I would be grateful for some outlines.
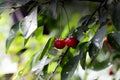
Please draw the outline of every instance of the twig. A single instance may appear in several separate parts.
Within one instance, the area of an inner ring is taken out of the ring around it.
[[[70,27],[68,14],[66,9],[64,5],[64,2],[62,6],[65,12],[67,18],[68,26],[69,34],[71,29],[70,28]]]
[[[85,23],[84,26],[87,26],[89,23],[91,19],[95,14],[101,7],[103,3],[104,2],[101,2],[97,9],[93,12],[89,18]]]

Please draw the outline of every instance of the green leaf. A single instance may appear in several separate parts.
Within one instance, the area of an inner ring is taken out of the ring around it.
[[[80,46],[80,63],[83,69],[85,69],[86,63],[86,56],[88,48],[88,44],[89,46],[88,42],[85,42],[81,44],[83,46]]]
[[[97,31],[94,37],[92,38],[91,43],[89,47],[89,55],[92,59],[96,57],[102,47],[102,42],[105,36],[107,27],[106,23],[102,23],[100,26],[100,27]]]
[[[40,26],[40,27],[36,29],[35,33],[35,37],[38,42],[40,42],[43,35],[43,26]]]
[[[24,39],[24,47],[26,45],[29,40],[31,36],[30,36],[26,39]]]
[[[19,23],[17,23],[13,25],[10,30],[9,35],[6,41],[6,53],[8,51],[11,44],[18,32],[19,28]]]
[[[115,5],[114,5],[112,17],[113,24],[116,29],[116,30],[120,31],[120,13],[119,15],[120,9],[120,2],[119,2]]]
[[[55,37],[51,37],[46,44],[41,54],[40,55],[39,59],[42,59],[44,55],[48,53],[48,52],[51,48],[52,46],[53,48],[53,42],[54,44]]]
[[[93,42],[97,47],[101,48],[102,46],[102,42],[106,34],[106,31],[107,27],[106,23],[102,23],[100,26],[100,27],[95,34],[96,35],[92,38],[91,42]]]
[[[80,59],[80,56],[78,55],[74,57],[67,62],[64,66],[61,73],[61,80],[70,80],[75,71],[75,70],[77,67],[78,63]]]
[[[33,9],[28,16],[27,16],[21,21],[19,26],[22,34],[26,40],[36,29],[37,27],[37,7],[36,7],[34,8]]]
[[[26,48],[24,48],[22,49],[15,54],[19,56],[22,54],[28,49]]]
[[[51,37],[47,42],[42,52],[41,51],[41,50],[34,55],[33,58],[32,62],[31,63],[31,67],[35,65],[35,63],[42,59],[46,53],[47,55],[48,53],[51,48],[52,46],[53,48],[53,43],[55,39],[55,37]]]
[[[43,69],[46,63],[47,57],[46,55],[45,57],[44,57],[32,68],[32,72],[36,72],[36,74],[40,73]]]
[[[111,58],[112,62],[113,63],[119,63],[120,57],[120,52],[116,50],[111,53],[112,55],[112,60]]]
[[[112,46],[114,47],[112,48],[114,48],[119,51],[120,51],[120,33],[118,32],[112,32],[114,33],[109,33],[107,36],[109,44]]]
[[[84,30],[87,30],[85,29],[89,30],[88,29],[87,26],[79,26],[81,27],[77,27],[75,31],[74,31],[72,35],[78,39],[79,41],[83,39],[85,34],[84,35]]]
[[[105,52],[102,50],[101,50],[99,55],[94,59],[94,62],[91,62],[88,66],[88,68],[95,70],[100,70],[104,69],[109,66],[111,57],[112,56],[105,53],[107,52]]]
[[[94,59],[98,54],[100,50],[99,46],[98,48],[94,43],[91,43],[89,46],[89,57],[90,55],[91,59]]]
[[[101,61],[94,60],[96,61],[92,64],[91,65],[91,69],[95,70],[98,71],[96,70],[101,70],[109,66],[109,59],[106,59],[106,60],[99,62]]]

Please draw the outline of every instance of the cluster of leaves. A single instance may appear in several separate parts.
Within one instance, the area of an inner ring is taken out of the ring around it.
[[[23,0],[17,1],[19,0],[13,0],[15,1],[11,2],[9,0],[5,1],[2,1],[0,5],[4,7],[6,4],[13,9],[15,10],[12,13],[13,20],[15,24],[11,27],[9,35],[6,41],[6,51],[7,53],[11,53],[13,51],[10,51],[11,47],[16,40],[22,38],[22,42],[18,45],[16,45],[16,47],[20,46],[19,50],[16,54],[20,57],[21,56],[23,60],[19,59],[21,62],[18,64],[22,65],[14,78],[18,79],[26,74],[31,73],[36,75],[36,79],[40,80],[44,80],[57,79],[54,75],[59,75],[59,77],[61,73],[61,80],[70,80],[76,69],[80,61],[80,63],[82,68],[85,69],[89,68],[90,69],[96,70],[100,70],[105,68],[109,66],[109,64],[114,64],[118,65],[116,69],[119,69],[120,43],[119,30],[120,32],[120,14],[119,16],[120,8],[120,2],[116,0],[110,0],[112,1],[106,0],[60,0]],[[72,36],[71,35],[76,37],[79,41],[79,44],[74,48],[65,47],[64,49],[60,50],[54,48],[54,42],[56,37],[54,36],[59,36],[59,37],[64,39],[68,36]],[[114,47],[114,50],[111,50],[106,44],[102,44],[105,38],[107,38],[110,45]],[[106,24],[110,21],[112,21],[113,25],[110,25]]]

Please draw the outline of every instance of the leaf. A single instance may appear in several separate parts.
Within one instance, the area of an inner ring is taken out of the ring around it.
[[[37,7],[35,7],[30,13],[30,14],[23,19],[20,23],[20,29],[22,33],[22,34],[26,40],[36,29],[37,27]]]
[[[100,50],[100,48],[99,48],[93,43],[92,42],[89,46],[89,57],[90,55],[91,59],[94,59],[96,57]]]
[[[19,28],[19,23],[17,23],[13,25],[10,30],[9,35],[6,41],[6,51],[7,53],[11,44],[18,32]]]
[[[120,33],[118,32],[112,32],[114,33],[109,33],[107,36],[108,41],[111,46],[117,50],[120,51]]]
[[[11,0],[13,1],[9,0],[4,0],[8,2],[10,6],[18,6],[18,4],[21,5],[23,5],[30,1],[31,0]]]
[[[100,27],[97,31],[95,35],[92,39],[91,42],[92,42],[98,46],[98,47],[102,47],[102,45],[101,45],[104,38],[106,34],[106,31],[107,27],[106,23],[102,23],[100,26]]]
[[[29,40],[31,36],[30,36],[26,39],[24,39],[24,47],[26,45]]]
[[[87,15],[83,17],[79,20],[78,24],[79,28],[78,26],[75,31],[74,31],[72,35],[76,37],[79,41],[82,40],[85,35],[84,33],[89,30],[88,26],[85,25],[88,20],[90,17],[90,15]],[[97,18],[93,17],[92,17],[88,24],[92,24],[95,20]]]
[[[116,30],[120,31],[120,13],[119,15],[120,9],[120,2],[119,2],[115,5],[114,5],[112,17],[112,20],[113,24],[116,29]]]
[[[51,37],[46,44],[42,52],[39,57],[39,59],[42,59],[45,54],[49,52],[48,51],[52,48],[50,47],[53,47],[53,43],[55,39],[55,37]]]
[[[78,39],[79,41],[83,39],[84,37],[84,29],[85,31],[87,27],[87,31],[88,30],[87,26],[81,26],[77,28],[76,29],[73,33],[72,35]]]
[[[78,63],[80,59],[79,55],[78,55],[74,57],[67,62],[63,67],[61,74],[61,80],[70,80],[75,71],[75,70],[77,67]]]
[[[96,71],[101,70],[109,66],[109,59],[107,59],[105,60],[100,62],[96,60],[95,61],[91,66],[91,69],[96,70]]]
[[[100,26],[100,27],[97,31],[94,37],[92,38],[91,43],[89,47],[89,56],[93,59],[96,55],[97,57],[97,55],[102,47],[102,42],[104,38],[106,33],[107,25],[104,23],[103,22]]]
[[[80,45],[81,47],[80,48],[80,63],[83,69],[85,69],[86,63],[86,57],[88,45],[88,42],[85,42]],[[81,46],[81,45],[82,45],[83,46]]]
[[[42,27],[37,28],[35,32],[35,37],[38,42],[40,42],[43,35],[43,26],[40,26]]]
[[[16,10],[12,13],[12,18],[14,23],[20,22],[21,21],[27,16],[37,3],[38,2],[32,1],[30,1],[20,7],[18,9],[17,5],[15,6],[10,6],[14,9]]]
[[[109,66],[111,57],[111,55],[106,54],[106,53],[103,49],[100,51],[100,55],[99,53],[98,55],[94,60],[94,62],[91,62],[88,66],[88,68],[95,70],[100,70],[104,69]]]
[[[3,11],[4,13],[5,8],[8,7],[8,2],[6,1],[0,1],[0,15]]]
[[[44,57],[32,68],[32,72],[36,72],[36,74],[40,73],[43,69],[45,65],[47,58],[47,56]]]
[[[22,49],[15,54],[19,56],[22,54],[28,49],[26,48],[24,48]]]

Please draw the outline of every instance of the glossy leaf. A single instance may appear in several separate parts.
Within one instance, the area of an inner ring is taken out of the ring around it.
[[[113,46],[113,48],[118,49],[116,50],[120,51],[120,33],[119,32],[115,32],[113,33],[109,33],[107,37],[108,39],[108,41],[111,46]]]
[[[42,26],[38,28],[37,28],[34,34],[35,34],[35,36],[36,40],[40,42],[41,39],[43,34],[43,26]]]
[[[53,37],[51,37],[46,44],[41,54],[40,55],[39,59],[42,59],[45,54],[47,54],[51,47],[53,47],[53,45],[55,38]]]
[[[18,32],[19,28],[19,23],[17,23],[13,25],[10,30],[9,35],[6,41],[6,51],[8,51],[11,44]]]
[[[85,42],[81,44],[82,46],[80,48],[80,63],[83,69],[85,69],[86,63],[86,57],[88,46],[88,42]]]
[[[30,36],[26,39],[24,39],[24,47],[26,45],[29,40],[31,36]]]
[[[115,5],[114,5],[112,17],[113,24],[116,29],[116,30],[120,31],[120,13],[119,15],[120,9],[120,2],[119,2]]]
[[[117,63],[118,62],[119,64],[120,56],[120,52],[116,50],[112,52],[112,63]]]
[[[23,19],[20,23],[20,29],[22,33],[22,34],[25,38],[26,39],[36,30],[37,26],[37,7],[35,7],[30,13],[30,14]]]
[[[47,59],[47,56],[43,57],[32,69],[33,72],[36,72],[36,74],[40,73],[44,67]]]
[[[102,42],[104,38],[106,33],[107,25],[103,23],[104,24],[101,24],[99,29],[97,31],[94,37],[92,38],[91,43],[89,47],[89,56],[93,59],[96,55],[97,57],[97,55],[102,47]]]
[[[109,59],[107,59],[105,60],[100,62],[100,61],[95,60],[95,62],[91,65],[91,69],[96,70],[96,71],[101,70],[109,66]]]
[[[41,50],[34,55],[33,54],[33,59],[31,63],[31,67],[35,65],[36,63],[37,62],[42,59],[44,59],[42,58],[46,55],[44,54],[48,54],[48,53],[51,48],[52,46],[53,48],[53,43],[55,39],[54,37],[51,37],[47,42],[42,52],[41,51]]]
[[[19,56],[22,54],[28,49],[26,48],[24,48],[22,49],[15,54]]]
[[[78,55],[74,57],[67,62],[64,66],[61,73],[61,80],[70,80],[76,69],[79,61],[80,60],[80,56]]]
[[[78,39],[79,41],[83,39],[85,34],[84,35],[84,30],[88,30],[87,26],[81,26],[77,28],[76,29],[73,33],[72,35]]]

